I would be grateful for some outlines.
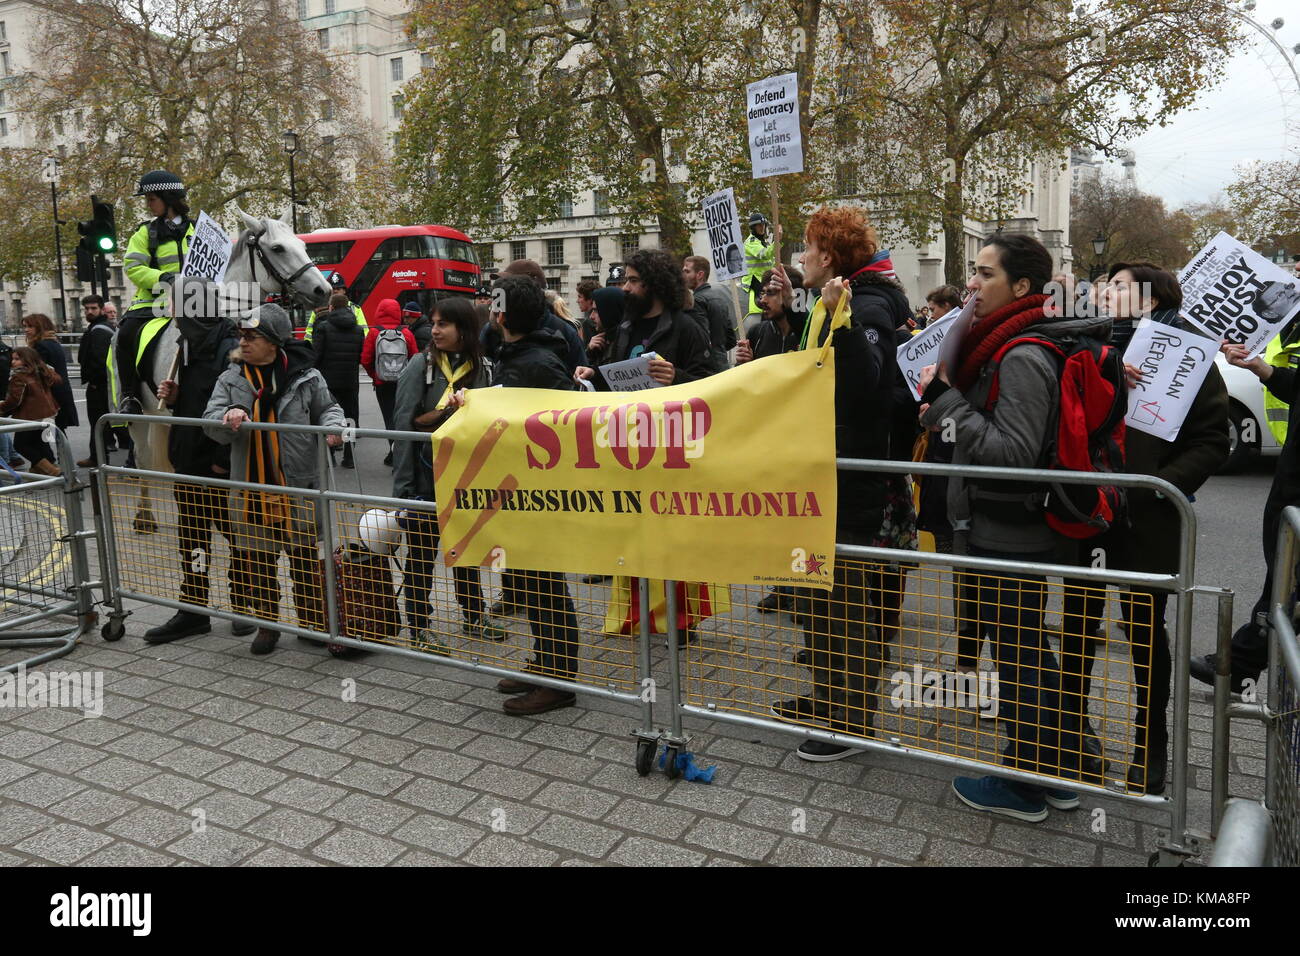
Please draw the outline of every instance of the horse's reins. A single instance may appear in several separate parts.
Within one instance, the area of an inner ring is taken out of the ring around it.
[[[309,269],[313,268],[315,264],[310,258],[298,269],[287,277],[282,276],[268,259],[265,253],[261,248],[259,242],[260,234],[255,234],[250,232],[247,245],[249,264],[253,281],[257,283],[257,262],[259,258],[264,269],[274,281],[280,285],[282,296],[286,297],[290,296],[290,286]],[[254,250],[258,253],[255,257]]]

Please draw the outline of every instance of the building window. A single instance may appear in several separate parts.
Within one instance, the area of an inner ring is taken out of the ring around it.
[[[559,294],[561,291],[561,278],[557,276],[553,276],[549,277],[546,277],[546,285],[548,290]]]
[[[565,264],[564,255],[564,239],[546,239],[547,263],[548,266],[561,266]]]
[[[511,241],[510,248],[511,261],[515,261],[527,258],[527,245],[526,241]]]
[[[559,216],[562,218],[569,218],[573,217],[573,201],[571,196],[564,196],[559,201]]]
[[[112,281],[115,286],[124,286],[123,275],[123,268],[119,266],[111,266]]]
[[[590,263],[595,261],[599,255],[599,237],[595,236],[584,236],[582,239],[582,261]]]
[[[8,137],[8,119],[4,117],[0,117],[0,137]]]
[[[476,244],[476,252],[481,271],[485,275],[495,270],[496,257],[495,254],[495,243],[488,242]]]
[[[10,72],[10,55],[8,51],[0,51],[0,76],[7,76]]]
[[[303,19],[307,18],[309,14],[308,5],[308,0],[298,0],[297,4],[298,16],[299,19]]]
[[[333,15],[336,11],[336,4],[335,0],[324,0],[324,13],[327,15]]]
[[[316,31],[319,47],[321,49],[328,49],[330,45],[329,38],[329,28],[323,28]]]
[[[403,81],[403,60],[399,56],[390,60],[391,81],[398,82]]]
[[[400,94],[395,94],[392,98],[392,103],[393,117],[396,119],[402,119],[403,109],[402,98]]]
[[[0,90],[0,109],[3,109],[5,106],[5,94],[3,90]]]
[[[7,36],[6,29],[4,21],[0,21],[0,41],[4,41],[7,40]]]
[[[498,223],[503,222],[505,217],[505,209],[504,202],[500,201],[494,204],[491,216],[491,221]]]
[[[602,189],[593,190],[593,199],[595,215],[608,215],[610,211],[608,192]]]
[[[332,101],[326,100],[322,102],[320,110],[322,120],[327,121],[332,121],[334,117],[334,111]]]
[[[639,247],[639,237],[635,235],[625,235],[620,238],[620,255],[625,262]]]
[[[328,135],[321,137],[321,154],[327,163],[333,162],[335,153],[335,145],[336,137]]]
[[[425,52],[421,54],[420,66],[422,70],[431,70],[434,66],[434,62],[433,53]]]

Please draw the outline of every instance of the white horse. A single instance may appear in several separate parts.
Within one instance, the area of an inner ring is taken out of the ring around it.
[[[253,217],[235,207],[245,227],[234,243],[220,294],[219,315],[233,318],[261,303],[267,294],[278,294],[314,310],[326,304],[332,289],[308,255],[305,243],[292,232],[290,210],[279,218]],[[173,320],[158,333],[153,351],[151,376],[142,376],[138,397],[146,415],[169,416],[171,411],[162,406],[147,380],[159,383],[176,375],[182,340],[181,324]],[[129,430],[135,449],[135,458],[138,468],[163,472],[173,471],[168,455],[168,427],[163,424],[130,423]],[[158,529],[149,502],[146,486],[142,484],[133,530],[146,535]]]

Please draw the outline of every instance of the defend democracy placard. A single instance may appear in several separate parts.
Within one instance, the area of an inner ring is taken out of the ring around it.
[[[1250,358],[1260,354],[1267,344],[1300,309],[1300,286],[1283,270],[1225,232],[1219,232],[1180,273],[1179,280],[1183,294],[1182,316],[1212,338],[1245,345]]]
[[[1128,393],[1127,426],[1168,441],[1175,439],[1219,350],[1215,340],[1145,318],[1136,329],[1124,356],[1124,361],[1140,370],[1142,378]]]
[[[703,217],[709,240],[712,277],[718,281],[740,278],[746,274],[742,244],[743,239],[732,188],[726,188],[706,197],[702,202]]]
[[[748,131],[754,179],[759,179],[782,174],[803,172],[803,160],[799,113],[797,73],[787,73],[750,84],[746,86]]]
[[[834,363],[816,367],[818,352],[807,350],[771,357],[702,380],[629,395],[511,388],[471,390],[467,402],[433,438],[436,498],[445,563],[723,583],[829,586],[832,581],[837,507],[833,409]]]

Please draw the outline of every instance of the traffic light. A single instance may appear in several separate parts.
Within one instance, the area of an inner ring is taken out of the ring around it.
[[[108,255],[117,251],[117,238],[113,205],[92,194],[92,219],[78,224],[78,229],[82,236],[79,247],[92,255]]]

